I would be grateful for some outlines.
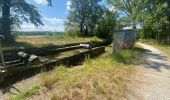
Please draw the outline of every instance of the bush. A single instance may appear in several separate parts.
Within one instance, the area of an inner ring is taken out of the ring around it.
[[[115,22],[116,24],[115,20],[116,20],[115,14],[111,12],[106,10],[106,15],[103,17],[102,17],[96,30],[95,33],[96,36],[104,40],[105,40],[105,41],[108,45],[112,43],[113,39],[114,29],[116,25]]]
[[[91,42],[99,43],[104,41],[96,36],[95,36],[91,38]]]

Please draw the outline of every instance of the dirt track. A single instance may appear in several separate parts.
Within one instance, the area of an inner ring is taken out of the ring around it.
[[[141,66],[137,69],[139,70],[136,75],[135,74],[132,78],[132,82],[130,83],[128,89],[129,87],[128,98],[126,99],[131,100],[170,100],[170,59],[163,53],[157,49],[153,47],[142,43],[137,43],[142,46],[143,46],[144,49],[146,49],[146,51],[143,56],[144,59],[139,62],[141,62]]]

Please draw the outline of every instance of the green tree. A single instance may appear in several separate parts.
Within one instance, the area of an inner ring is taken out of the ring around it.
[[[38,10],[35,6],[30,4],[25,1],[27,0],[0,0],[0,9],[2,13],[1,22],[0,21],[1,26],[1,30],[0,34],[5,36],[6,40],[6,41],[10,42],[8,41],[14,41],[14,39],[11,34],[11,32],[12,28],[21,25],[23,21],[25,22],[32,23],[37,26],[42,25],[43,25],[42,21],[39,19],[41,19],[41,15],[39,14]],[[49,2],[49,6],[51,6],[51,0],[46,0]]]
[[[79,30],[81,35],[88,36],[94,34],[94,30],[96,26],[96,25],[98,22],[99,17],[103,16],[102,15],[102,10],[100,4],[99,6],[99,2],[102,0],[71,0],[71,4],[72,3],[70,8],[72,9],[69,12],[69,14],[67,20],[67,25],[71,25],[72,26],[77,25],[79,26]]]
[[[144,4],[145,4],[143,0],[108,0],[106,1],[117,9],[122,13],[122,12],[126,14],[125,15],[129,18],[128,20],[132,23],[133,29],[136,29],[136,25],[139,23],[141,11],[145,9],[142,8],[144,8]],[[120,21],[122,21],[121,19]]]
[[[104,15],[100,18],[99,23],[96,30],[96,36],[100,38],[105,40],[108,44],[112,43],[113,39],[113,35],[116,24],[116,12],[112,12],[107,9],[104,9]]]
[[[168,0],[157,0],[151,1],[153,0],[147,0],[146,3],[147,4],[145,8],[145,15],[143,23],[143,38],[148,39],[153,39],[159,42],[160,43],[170,44],[170,1]]]

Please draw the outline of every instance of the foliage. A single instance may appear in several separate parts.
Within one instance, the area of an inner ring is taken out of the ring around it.
[[[156,1],[158,2],[151,2],[150,6],[151,5],[155,5],[154,6],[153,8],[148,8],[148,12],[144,15],[146,15],[144,20],[143,31],[144,34],[143,35],[144,37],[142,38],[149,39],[155,39],[157,42],[165,44],[170,44],[170,15],[169,17],[170,11],[170,4],[169,6],[167,2],[162,2],[158,0]]]
[[[124,14],[126,15],[126,19],[127,19],[129,23],[133,25],[133,29],[136,29],[136,26],[140,20],[140,16],[141,18],[140,14],[141,10],[143,10],[144,3],[143,0],[107,0],[108,3],[115,7],[115,9],[119,10],[120,14]],[[125,20],[121,20],[119,21],[123,21]]]
[[[117,30],[122,29],[127,26],[131,26],[131,20],[130,22],[129,17],[125,16],[122,17],[118,18],[117,17],[116,24],[116,28],[115,29]]]
[[[72,4],[71,4],[69,13],[66,23],[66,25],[69,29],[78,31],[80,32],[80,35],[89,36],[93,34],[94,34],[94,30],[96,25],[97,25],[99,17],[103,16],[102,15],[101,5],[100,7],[99,2],[102,0],[71,0]]]
[[[65,27],[66,34],[65,35],[73,37],[76,36],[81,36],[80,32],[79,31],[79,25],[78,24],[70,25],[72,24],[68,21],[65,21],[65,25],[66,29]]]
[[[115,13],[110,11],[107,9],[104,10],[105,14],[100,18],[99,23],[97,27],[96,32],[95,31],[96,36],[104,40],[109,44],[113,42],[113,37],[114,29],[116,25],[116,17]]]
[[[118,9],[120,14],[121,14],[121,17],[117,18],[117,23],[118,23],[116,28],[119,29],[126,26],[130,26],[132,23],[134,30],[136,26],[138,24],[142,25],[140,26],[144,29],[140,30],[140,34],[138,36],[145,39],[153,39],[160,43],[166,44],[170,44],[170,1],[168,0],[107,0],[107,2],[115,7],[115,9]]]
[[[24,0],[0,0],[0,11],[2,12],[2,16],[1,19],[2,19],[0,23],[1,25],[1,30],[0,34],[5,36],[7,41],[14,41],[14,39],[11,34],[11,31],[12,29],[20,26],[20,23],[21,25],[23,21],[28,23],[32,23],[37,26],[42,25],[43,25],[42,21],[39,19],[41,19],[41,15],[39,14],[38,9],[33,5],[26,2],[28,1]],[[51,0],[46,0],[50,3],[48,4],[51,5]]]
[[[104,41],[103,40],[95,36],[91,38],[91,42],[99,43]]]

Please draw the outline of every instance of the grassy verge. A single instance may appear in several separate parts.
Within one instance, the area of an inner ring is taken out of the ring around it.
[[[57,67],[55,70],[49,73],[43,73],[40,78],[41,80],[41,88],[45,88],[50,90],[50,95],[46,95],[46,97],[51,98],[51,100],[61,100],[65,99],[84,100],[94,100],[99,99],[99,98],[112,100],[113,99],[119,99],[124,96],[126,89],[126,83],[128,80],[129,75],[135,72],[135,63],[136,61],[140,56],[143,51],[141,48],[135,48],[131,50],[123,50],[116,53],[112,53],[112,48],[108,46],[107,51],[107,52],[98,58],[94,59],[92,59],[86,58],[85,63],[84,61],[83,65],[77,66],[73,68],[67,68],[64,66]],[[27,98],[33,95],[25,95],[27,92],[26,92],[19,94],[14,97],[21,98]],[[39,94],[38,97],[40,96],[44,96],[44,94]],[[35,94],[34,92],[32,93],[27,93],[30,94]],[[18,100],[22,100],[23,99],[16,99]],[[41,92],[39,93],[43,93],[45,92]]]
[[[153,46],[159,49],[165,53],[170,57],[170,45],[168,45],[158,44],[156,41],[152,40],[141,40],[139,41]]]
[[[34,86],[26,90],[21,92],[17,95],[11,97],[10,100],[26,100],[26,98],[31,96],[37,94],[40,88],[40,86]]]

